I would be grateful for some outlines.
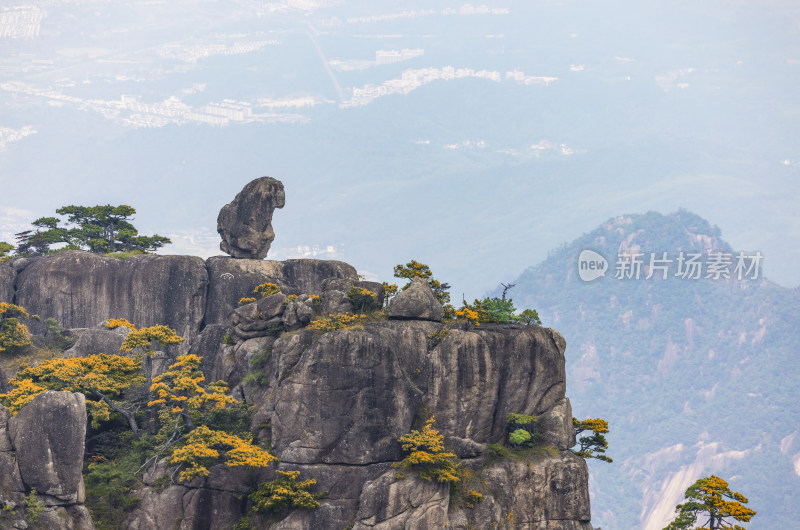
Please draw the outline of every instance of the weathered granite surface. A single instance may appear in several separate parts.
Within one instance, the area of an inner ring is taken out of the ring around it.
[[[138,327],[166,324],[182,335],[196,334],[199,330],[204,316],[208,278],[204,262],[200,258],[188,256],[141,255],[122,260],[79,251],[65,251],[52,256],[29,259],[16,278],[16,304],[24,307],[32,314],[37,314],[43,318],[54,317],[64,328],[91,328],[109,318],[125,318]]]
[[[210,258],[206,261],[209,283],[204,325],[217,324],[225,324],[230,313],[236,309],[241,298],[254,297],[253,289],[260,284],[268,282],[278,285],[285,295],[299,294],[321,295],[323,280],[330,278],[348,279],[354,282],[358,280],[358,274],[351,265],[338,261],[306,259],[296,259],[284,261],[269,261],[236,259],[220,256]]]
[[[16,276],[16,272],[12,265],[6,262],[0,264],[0,302],[13,303],[14,291],[14,283]]]

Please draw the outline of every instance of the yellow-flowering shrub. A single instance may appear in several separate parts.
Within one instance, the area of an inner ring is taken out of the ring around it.
[[[255,445],[249,440],[220,431],[214,431],[203,425],[193,430],[187,435],[185,445],[174,450],[167,462],[172,465],[184,464],[187,466],[179,475],[180,480],[189,481],[198,476],[205,476],[209,474],[208,466],[221,461],[230,467],[242,466],[259,467],[265,467],[278,459],[266,451]]]
[[[468,508],[474,508],[476,504],[482,500],[483,496],[482,494],[474,490],[470,490],[465,494],[466,506]]]
[[[338,314],[333,314],[311,321],[308,326],[309,329],[322,331],[325,332],[346,329],[363,328],[363,320],[366,318],[365,315],[354,315],[347,313],[342,313]]]
[[[258,295],[262,298],[265,298],[274,294],[281,292],[280,288],[277,284],[267,282],[259,285],[253,289],[253,293]]]
[[[244,297],[239,300],[238,304],[241,305],[248,304],[254,302],[256,302],[256,298],[250,297]]]
[[[435,420],[432,416],[425,424],[421,431],[413,430],[409,433],[400,437],[398,441],[407,455],[402,461],[393,465],[393,467],[409,468],[418,470],[421,478],[429,481],[434,479],[440,482],[448,482],[455,483],[459,481],[457,455],[444,450],[444,437],[432,427]]]
[[[142,348],[148,355],[151,351],[151,342],[156,341],[163,346],[182,343],[185,339],[181,337],[172,329],[165,325],[158,325],[133,331],[127,335],[120,349],[122,352],[130,352],[138,348]]]
[[[109,329],[115,329],[119,327],[127,327],[132,331],[136,331],[136,327],[127,320],[123,318],[118,319],[110,319],[106,321],[105,327]]]
[[[353,310],[362,312],[367,311],[372,311],[379,308],[378,305],[378,297],[376,293],[364,288],[353,286],[348,293],[348,297],[351,303]]]
[[[17,376],[8,383],[14,387],[9,393],[0,395],[0,399],[13,415],[39,394],[48,390],[63,390],[83,393],[86,397],[87,408],[92,416],[92,425],[97,427],[100,421],[108,420],[115,400],[122,397],[124,391],[132,386],[144,384],[144,376],[141,371],[141,364],[138,360],[118,355],[101,354],[78,358],[52,359],[43,361],[37,366],[23,365]],[[112,403],[105,401],[103,397],[109,399]]]
[[[185,411],[198,411],[204,408],[223,408],[228,404],[237,403],[233,397],[225,394],[228,389],[227,383],[220,381],[210,384],[207,388],[201,385],[206,380],[200,369],[202,358],[196,355],[191,354],[178,357],[176,362],[160,375],[154,378],[149,391],[157,398],[148,403],[148,406],[161,405],[171,408],[171,413],[175,414]]]
[[[472,324],[476,326],[480,326],[480,314],[476,311],[467,307],[463,307],[463,308],[454,312],[456,319],[462,319],[466,320]]]
[[[322,497],[326,493],[311,493],[306,490],[316,484],[316,480],[312,479],[298,482],[300,471],[283,471],[277,470],[276,472],[279,478],[273,481],[260,484],[257,491],[248,497],[254,502],[253,510],[258,511],[279,511],[285,508],[313,509],[319,506],[317,499]]]
[[[36,396],[48,390],[47,388],[36,383],[29,379],[21,379],[18,377],[8,382],[15,387],[5,394],[0,394],[0,402],[14,415],[26,405],[32,401]]]

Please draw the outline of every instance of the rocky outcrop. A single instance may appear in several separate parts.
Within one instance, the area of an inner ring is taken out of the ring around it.
[[[199,263],[203,274],[186,274],[187,281],[171,292],[163,274],[146,283],[137,279],[138,270],[172,263],[169,257],[148,256],[112,263],[98,256],[67,252],[52,257],[31,259],[18,264],[17,296],[34,303],[34,293],[60,293],[39,305],[74,319],[80,303],[95,304],[96,325],[109,316],[125,317],[138,324],[183,322],[187,341],[168,354],[159,352],[150,362],[151,378],[171,363],[177,350],[202,355],[206,381],[227,380],[235,397],[256,409],[251,431],[281,462],[250,477],[248,470],[212,466],[210,476],[161,488],[168,469],[163,461],[144,475],[140,505],[129,514],[125,528],[229,528],[248,512],[247,496],[257,483],[275,478],[275,469],[301,471],[301,479],[316,479],[315,492],[327,492],[318,509],[286,511],[257,517],[257,527],[292,529],[491,528],[590,530],[586,463],[565,450],[575,444],[564,367],[565,341],[558,332],[540,326],[441,324],[441,309],[427,283],[420,279],[393,299],[387,321],[373,317],[358,328],[323,333],[306,328],[310,320],[325,312],[353,311],[347,294],[354,285],[384,295],[381,284],[359,281],[355,269],[344,263],[312,260],[264,261],[218,257]],[[75,435],[59,423],[78,413],[61,410],[76,400],[73,394],[48,392],[39,397],[66,394],[40,410],[36,400],[16,416],[7,430],[0,410],[0,484],[17,504],[34,482],[52,517],[60,516],[82,529],[81,488],[62,462],[56,436],[68,440]],[[448,485],[422,481],[415,472],[391,467],[404,457],[396,439],[433,416],[448,448],[472,471],[455,492]],[[507,418],[510,413],[534,415],[543,445],[526,462],[500,458],[486,447],[507,439]],[[81,337],[70,352],[80,356],[118,348],[122,335],[97,327],[73,331]],[[237,301],[265,281],[280,285],[282,292],[239,307]],[[172,297],[185,296],[206,277],[199,313],[191,313]],[[97,309],[116,297],[125,288],[133,315]],[[163,320],[149,322],[135,316],[148,299]],[[198,317],[170,320],[166,315],[171,306]],[[468,507],[462,494],[475,488],[484,498]],[[135,284],[134,290],[108,279],[119,276]],[[45,418],[39,425],[31,425],[26,415]],[[27,457],[14,443],[29,444]],[[98,302],[87,301],[96,286]],[[85,429],[85,423],[75,422],[75,432]]]
[[[301,479],[316,479],[315,491],[328,491],[316,510],[296,510],[259,518],[259,526],[284,529],[395,528],[491,527],[524,529],[591,530],[586,462],[563,449],[572,445],[571,408],[565,396],[564,339],[553,330],[536,326],[507,325],[449,326],[422,320],[389,320],[364,324],[364,328],[321,333],[305,329],[275,337],[262,336],[223,346],[222,362],[216,364],[215,373],[236,385],[248,369],[258,370],[258,378],[234,390],[258,408],[252,431],[269,442],[281,461],[277,469],[301,471]],[[223,527],[247,511],[247,500],[234,488],[235,481],[215,480],[174,486],[159,495],[146,487],[142,504],[130,520],[130,528],[148,528],[165,517],[181,520],[179,528],[193,528],[183,521],[200,520],[201,514],[210,518],[203,528]],[[403,455],[396,440],[433,414],[436,428],[444,434],[446,444],[473,473],[454,496],[449,486],[420,480],[416,473],[391,468]],[[526,461],[499,459],[487,451],[487,444],[501,442],[507,435],[507,415],[512,412],[534,415],[545,445]],[[482,501],[466,508],[462,493],[474,488],[483,495]]]
[[[483,498],[471,508],[452,507],[449,514],[449,527],[458,528],[468,527],[487,528],[492,521],[508,528],[534,530],[545,528],[555,530],[591,530],[588,488],[587,487],[588,471],[584,460],[568,452],[540,455],[529,462],[509,460],[493,462],[482,459],[472,462],[470,466],[475,474],[472,484],[483,494]]]
[[[203,261],[198,257],[179,256],[141,255],[122,260],[79,251],[65,251],[51,257],[30,259],[16,277],[16,303],[43,318],[54,317],[64,328],[90,328],[109,318],[125,318],[140,327],[162,324],[168,325],[184,336],[196,334],[200,329],[205,307],[208,276]]]
[[[254,297],[253,289],[260,284],[268,282],[278,285],[284,295],[321,295],[323,281],[329,278],[347,279],[353,282],[358,281],[358,274],[351,265],[338,261],[299,259],[280,261],[241,260],[224,257],[213,257],[206,260],[209,282],[207,302],[205,314],[205,324],[226,324],[229,316],[237,307],[241,298]]]
[[[90,516],[83,504],[85,495],[82,474],[86,425],[85,397],[78,393],[48,391],[38,396],[12,418],[6,408],[0,406],[0,502],[10,509],[0,512],[0,525],[4,528],[26,528],[23,498],[36,490],[36,500],[43,506],[38,518],[39,527],[57,530],[91,530],[95,529]]]
[[[365,289],[375,294],[375,307],[382,307],[384,299],[385,293],[383,285],[377,282],[365,281],[355,281],[350,278],[328,278],[322,282],[321,307],[323,314],[332,314],[350,312],[361,312],[363,308],[354,308],[349,297],[350,289],[357,288]]]
[[[411,282],[407,288],[396,295],[391,301],[387,310],[388,317],[394,319],[405,319],[428,320],[437,322],[441,321],[444,315],[444,311],[441,304],[439,303],[429,285],[424,279],[416,277]]]
[[[269,177],[264,177],[251,181],[239,192],[231,203],[227,204],[220,210],[217,221],[217,230],[222,238],[220,249],[234,258],[251,259],[264,259],[275,236],[271,223],[273,213],[276,208],[283,208],[285,204],[285,195],[283,185],[280,181]]]
[[[432,347],[431,338],[444,327],[440,324],[418,321],[399,322],[389,321],[366,325],[364,330],[347,330],[326,334],[313,342],[309,331],[280,338],[273,344],[274,376],[271,386],[273,398],[262,406],[262,415],[271,419],[273,448],[282,460],[297,463],[313,462],[363,464],[399,460],[401,456],[396,439],[409,431],[421,410],[426,410],[436,416],[436,426],[462,446],[498,442],[505,434],[508,413],[544,415],[564,400],[565,378],[563,355],[553,338],[557,332],[536,326],[488,326],[476,329],[450,329],[439,343]],[[571,436],[572,426],[553,422],[551,437],[562,439]],[[313,382],[314,392],[309,391],[304,382]]]

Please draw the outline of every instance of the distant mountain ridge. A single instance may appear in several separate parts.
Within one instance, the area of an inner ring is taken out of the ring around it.
[[[544,324],[559,330],[567,340],[567,372],[576,417],[604,417],[611,425],[609,454],[616,460],[612,465],[591,464],[594,522],[605,528],[663,529],[687,486],[701,476],[715,473],[731,478],[732,487],[748,496],[758,515],[747,528],[791,528],[800,517],[800,508],[790,500],[800,495],[800,419],[795,400],[800,365],[797,354],[800,345],[800,290],[780,287],[764,278],[763,267],[769,265],[769,255],[762,259],[756,280],[752,271],[740,281],[734,273],[738,252],[722,239],[720,230],[692,212],[681,210],[665,216],[655,212],[611,218],[596,229],[551,252],[544,262],[521,273],[511,294],[517,307],[536,307]],[[710,279],[705,267],[699,279],[676,277],[678,255],[702,254],[704,260],[717,253],[730,254],[729,278]],[[578,276],[578,255],[589,248],[609,260],[606,275],[588,283]],[[641,254],[642,266],[639,278],[617,279],[617,254]],[[648,280],[650,252],[661,258],[664,252],[672,260],[666,281],[659,269]],[[755,256],[755,249],[741,253]]]

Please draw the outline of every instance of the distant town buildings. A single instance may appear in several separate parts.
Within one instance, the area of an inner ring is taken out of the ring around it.
[[[165,45],[158,49],[158,55],[163,58],[176,59],[190,63],[194,63],[200,60],[213,56],[227,56],[245,54],[257,51],[269,45],[277,45],[281,43],[276,40],[265,40],[264,41],[238,42],[227,44],[222,43],[187,46],[183,43],[177,43]]]
[[[55,104],[69,103],[81,109],[95,111],[111,119],[117,119],[130,126],[139,127],[162,127],[169,124],[197,123],[220,126],[225,126],[234,123],[263,122],[298,122],[307,121],[307,117],[297,114],[257,113],[253,111],[253,105],[249,102],[226,99],[196,108],[189,106],[175,95],[160,102],[141,102],[139,96],[122,95],[119,100],[89,100],[67,95],[51,87],[42,87],[20,82],[0,83],[0,89],[13,93],[42,97]],[[284,107],[293,106],[288,104]]]
[[[466,78],[482,78],[499,84],[503,78],[499,71],[477,70],[466,68],[456,68],[452,66],[446,66],[441,68],[408,69],[402,72],[401,77],[389,80],[380,85],[367,85],[362,88],[352,88],[352,98],[339,104],[341,108],[364,106],[381,97],[393,94],[407,94],[428,83],[438,80],[443,80],[447,81]],[[532,85],[539,84],[547,86],[552,82],[559,79],[555,77],[529,76],[521,71],[515,70],[506,72],[504,79],[525,85]]]
[[[34,39],[39,36],[41,20],[46,16],[46,12],[36,7],[26,7],[20,7],[4,8],[0,13],[0,39],[23,39],[27,40]]]
[[[337,60],[332,60],[328,61],[329,66],[338,71],[348,71],[361,70],[376,66],[396,63],[423,56],[424,54],[424,49],[404,49],[400,50],[377,50],[375,53],[375,61],[365,60],[349,60],[345,61]]]

